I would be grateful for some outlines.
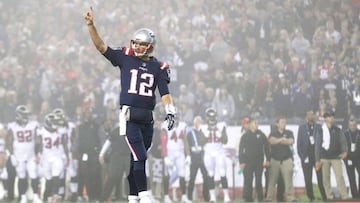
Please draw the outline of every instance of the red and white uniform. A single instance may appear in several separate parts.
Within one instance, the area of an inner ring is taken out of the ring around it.
[[[8,124],[8,129],[13,138],[12,140],[13,150],[12,162],[16,170],[18,178],[25,178],[27,173],[31,179],[37,178],[37,167],[35,151],[35,146],[36,132],[39,126],[38,121],[29,121],[27,124],[21,125],[16,122],[12,122]]]
[[[179,177],[184,177],[185,175],[185,154],[184,143],[185,135],[186,123],[184,122],[179,122],[178,125],[171,130],[167,132],[166,156],[165,161],[168,168],[168,170],[173,167],[176,167],[177,172]]]
[[[210,176],[214,176],[217,171],[221,177],[222,177],[226,175],[226,160],[225,151],[223,145],[221,141],[222,132],[225,127],[226,130],[226,124],[223,122],[219,122],[216,126],[217,130],[215,131],[209,130],[208,126],[206,125],[202,130],[207,139],[207,142],[204,147],[204,163],[209,175]]]
[[[53,177],[60,176],[63,171],[65,168],[65,158],[64,147],[62,143],[62,137],[65,132],[66,131],[59,129],[52,132],[43,127],[38,129],[38,136],[41,136],[42,146],[42,156],[41,163],[44,175],[45,178],[49,180]]]

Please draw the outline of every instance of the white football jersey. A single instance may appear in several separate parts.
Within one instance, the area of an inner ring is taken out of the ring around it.
[[[8,129],[12,131],[13,135],[13,153],[17,159],[18,160],[28,160],[33,157],[35,156],[35,144],[36,132],[40,124],[36,121],[30,121],[25,125],[20,125],[16,122],[12,122],[8,124]]]
[[[62,136],[65,132],[61,130],[63,129],[58,129],[52,132],[48,131],[45,127],[41,127],[38,131],[38,136],[41,136],[42,142],[42,156],[50,158],[51,157],[63,157],[64,155],[64,151],[62,141]]]
[[[218,122],[216,126],[217,130],[215,131],[210,131],[208,127],[208,125],[203,126],[202,130],[204,134],[207,139],[207,141],[204,147],[204,150],[207,151],[213,151],[222,150],[223,148],[223,144],[220,140],[220,137],[221,139],[223,129],[226,128],[226,123],[224,122]]]
[[[72,134],[75,130],[76,126],[75,123],[69,122],[67,127],[58,127],[58,132],[61,136],[63,141],[66,142],[67,146],[68,149],[70,150],[73,144],[71,139]],[[65,153],[63,150],[63,154],[65,157]],[[72,153],[68,154],[71,155],[71,154]]]
[[[184,151],[184,141],[185,137],[186,123],[184,122],[179,122],[179,124],[171,130],[167,132],[167,148],[168,154],[172,151]]]

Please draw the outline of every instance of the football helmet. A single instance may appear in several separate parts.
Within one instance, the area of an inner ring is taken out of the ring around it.
[[[46,115],[44,119],[44,126],[47,130],[51,131],[55,131],[57,129],[56,124],[57,121],[55,121],[59,118],[53,113],[50,113]]]
[[[16,107],[15,114],[15,118],[16,122],[22,125],[27,124],[29,120],[30,111],[28,109],[25,105],[20,105]]]
[[[151,54],[154,48],[156,43],[156,39],[155,35],[153,31],[147,28],[143,28],[136,30],[131,40],[131,47],[134,52],[135,56],[145,56]]]
[[[66,124],[66,119],[64,110],[60,108],[57,108],[53,110],[52,113],[53,113],[57,116],[56,120],[57,118],[57,124],[63,126]]]
[[[211,126],[215,126],[217,123],[217,113],[215,109],[211,107],[207,108],[205,112],[206,114],[206,120],[208,125]]]

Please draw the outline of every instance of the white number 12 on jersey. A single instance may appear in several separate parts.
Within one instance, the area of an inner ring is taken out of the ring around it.
[[[135,69],[131,69],[133,70],[130,70],[131,75],[130,84],[130,88],[128,89],[128,93],[134,94],[138,94],[142,96],[149,96],[149,97],[153,96],[153,92],[151,88],[153,86],[154,82],[154,75],[149,73],[144,73],[140,74],[140,78],[147,81],[141,82],[140,82],[138,91],[136,88],[137,88],[138,75],[139,71]]]

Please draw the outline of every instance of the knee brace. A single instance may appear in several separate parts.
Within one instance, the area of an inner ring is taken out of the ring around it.
[[[221,181],[222,187],[224,190],[226,188],[227,190],[228,186],[228,182],[226,177],[221,177]]]

